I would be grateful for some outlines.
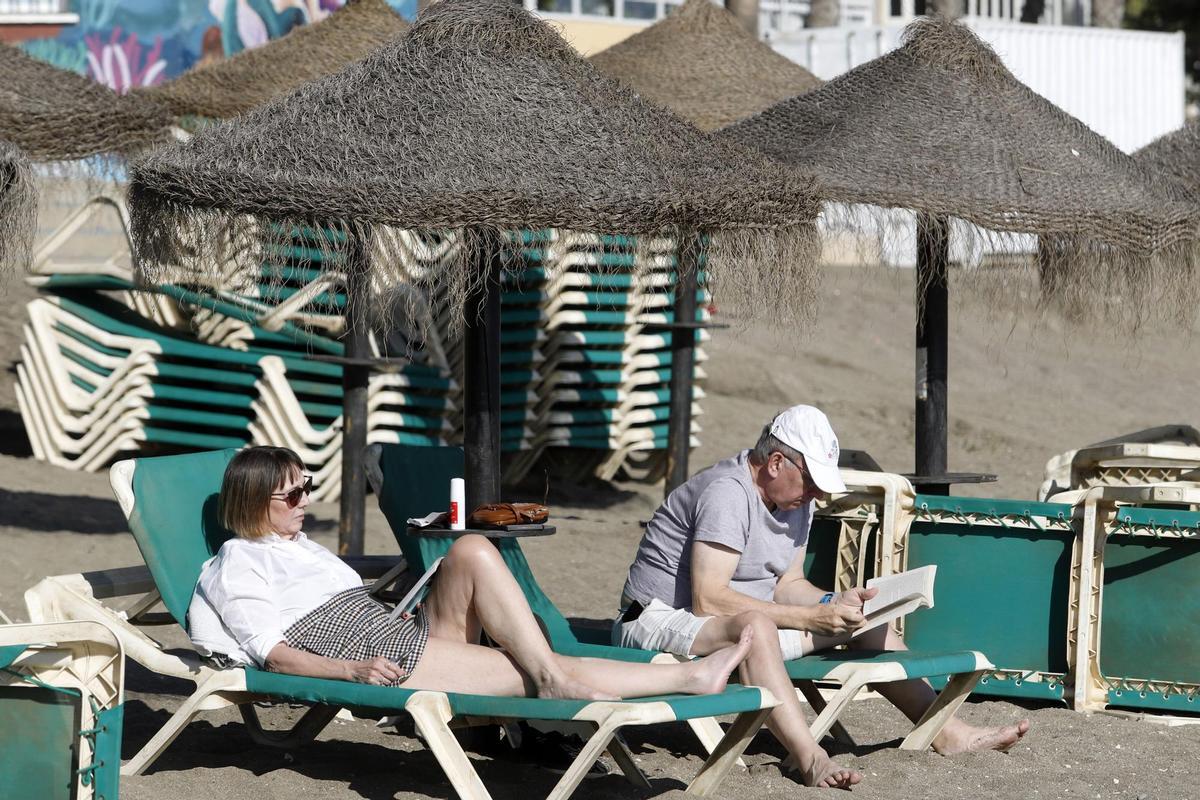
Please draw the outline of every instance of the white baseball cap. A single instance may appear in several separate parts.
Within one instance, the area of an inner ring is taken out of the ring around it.
[[[846,492],[846,487],[840,476],[838,468],[839,446],[838,440],[825,414],[815,407],[804,405],[796,405],[778,414],[771,423],[770,434],[783,443],[803,454],[807,468],[818,488],[827,493]]]

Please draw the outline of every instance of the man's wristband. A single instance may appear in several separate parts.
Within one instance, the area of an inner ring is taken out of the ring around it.
[[[823,595],[819,601],[819,604],[827,604],[831,603],[835,596],[834,592],[828,592]]]

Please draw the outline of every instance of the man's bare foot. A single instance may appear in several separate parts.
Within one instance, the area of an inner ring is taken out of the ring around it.
[[[836,788],[848,790],[861,781],[861,775],[853,770],[839,766],[828,757],[823,750],[819,750],[819,755],[811,759],[807,766],[802,767],[797,759],[789,755],[781,764],[781,769],[785,775],[791,773],[807,786],[818,788]]]
[[[935,740],[933,746],[936,752],[946,756],[966,752],[977,752],[989,750],[1006,751],[1018,742],[1030,730],[1030,722],[1026,719],[1014,725],[986,728],[976,727],[962,723],[952,728],[948,725]]]
[[[538,697],[554,699],[571,699],[597,701],[616,701],[622,699],[615,695],[601,692],[587,685],[572,679],[563,674],[554,675],[546,674],[536,683]]]
[[[691,673],[688,678],[686,692],[693,694],[712,694],[722,692],[727,684],[729,676],[745,659],[750,649],[753,638],[753,628],[748,625],[742,629],[738,642],[716,651],[701,659],[691,662],[687,666]]]

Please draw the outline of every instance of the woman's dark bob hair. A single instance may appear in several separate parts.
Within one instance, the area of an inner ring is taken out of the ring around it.
[[[271,533],[269,521],[269,505],[272,493],[278,491],[287,482],[305,471],[305,465],[296,453],[285,447],[259,446],[245,449],[236,454],[226,468],[219,496],[219,512],[222,524],[240,538],[255,539]]]

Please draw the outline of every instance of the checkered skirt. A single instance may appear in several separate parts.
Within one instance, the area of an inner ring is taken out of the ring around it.
[[[404,674],[390,685],[399,685],[411,674],[425,651],[429,635],[428,622],[422,610],[408,619],[390,618],[390,609],[370,596],[368,587],[358,587],[341,592],[298,620],[283,633],[288,645],[329,658],[345,660],[362,660],[382,656],[398,664]]]

